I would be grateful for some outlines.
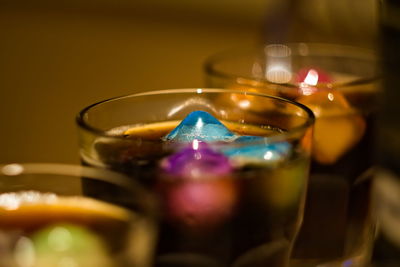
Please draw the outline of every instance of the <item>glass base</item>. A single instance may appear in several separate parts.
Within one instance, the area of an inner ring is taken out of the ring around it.
[[[370,261],[375,233],[375,222],[371,210],[371,199],[372,179],[367,175],[362,175],[354,182],[344,177],[337,175],[328,175],[316,174],[311,177],[309,187],[303,225],[295,243],[290,266],[297,267],[367,267]]]
[[[289,267],[364,267],[369,266],[371,260],[372,244],[365,244],[359,251],[358,253],[351,256],[345,258],[327,259],[291,259]]]

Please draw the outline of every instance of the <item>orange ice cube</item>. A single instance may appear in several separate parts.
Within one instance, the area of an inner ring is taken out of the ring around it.
[[[360,141],[365,132],[366,124],[362,116],[357,113],[342,94],[336,90],[320,90],[311,95],[298,97],[297,101],[307,106],[314,112],[316,119],[314,130],[313,157],[318,163],[325,164],[333,164],[356,144]]]
[[[266,110],[269,110],[275,107],[272,101],[269,101],[268,99],[250,95],[242,94],[233,94],[229,96],[229,99],[225,99],[225,101],[239,107],[244,110],[250,110],[254,112],[262,112]],[[254,84],[255,86],[238,84],[233,84],[228,86],[228,89],[232,90],[243,91],[259,94],[265,94],[273,96],[277,96],[277,91],[273,88],[267,88],[261,84],[257,86],[255,80],[252,85]]]

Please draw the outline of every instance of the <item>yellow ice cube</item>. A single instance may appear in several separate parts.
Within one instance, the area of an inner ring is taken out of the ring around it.
[[[307,106],[314,112],[316,119],[314,130],[313,157],[318,163],[325,164],[333,164],[342,156],[358,143],[365,133],[366,123],[362,116],[354,109],[350,105],[344,96],[340,92],[333,90],[322,90],[307,96],[302,96],[296,100]]]
[[[225,96],[220,98],[227,104],[234,105],[238,107],[243,110],[249,110],[253,112],[263,112],[275,108],[275,103],[266,98],[263,98],[246,94],[232,94],[227,97]],[[270,88],[260,87],[254,87],[245,85],[233,84],[228,86],[228,89],[238,91],[242,91],[259,94],[265,94],[273,96],[277,95],[277,91]]]

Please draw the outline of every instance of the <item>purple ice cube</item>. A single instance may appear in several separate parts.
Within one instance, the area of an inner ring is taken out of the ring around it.
[[[201,231],[205,229],[211,228],[224,222],[224,220],[232,215],[238,198],[237,188],[232,170],[233,170],[227,157],[213,150],[205,143],[194,140],[191,146],[189,146],[168,157],[162,161],[163,177],[167,179],[159,179],[159,184],[158,189],[162,198],[162,203],[165,215],[172,224],[180,224],[188,228],[192,231]]]
[[[222,154],[211,149],[206,143],[195,140],[190,145],[165,159],[162,163],[162,167],[165,172],[171,175],[176,176],[196,178],[205,175],[212,175],[219,176],[229,174],[232,170],[232,166],[231,166],[228,158]]]

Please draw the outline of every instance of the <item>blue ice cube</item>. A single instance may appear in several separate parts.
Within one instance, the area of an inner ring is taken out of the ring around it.
[[[223,153],[228,156],[234,165],[239,166],[247,165],[251,164],[256,165],[263,164],[275,164],[283,161],[290,156],[291,150],[291,144],[286,142],[271,143],[267,143],[265,137],[247,136],[243,136],[238,138],[232,143],[235,146],[223,150]]]
[[[177,127],[164,137],[164,140],[171,141],[186,142],[190,142],[196,139],[202,141],[229,141],[235,139],[236,135],[228,130],[225,126],[210,114],[204,111],[194,111],[189,114]]]

